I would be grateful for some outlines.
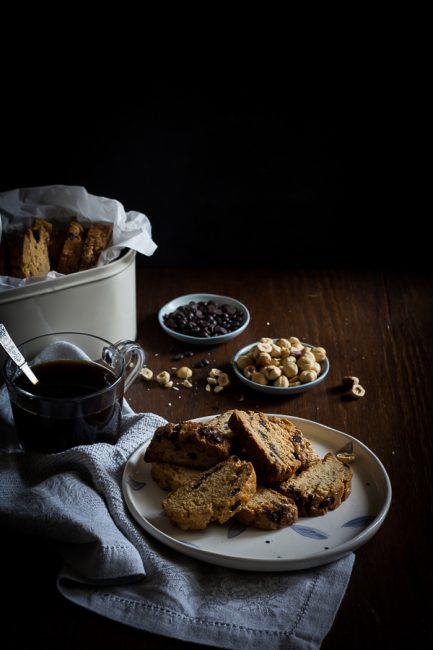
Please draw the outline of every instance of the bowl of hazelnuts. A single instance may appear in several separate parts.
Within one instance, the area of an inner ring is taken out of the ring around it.
[[[329,371],[330,365],[326,351],[323,347],[301,342],[299,338],[292,336],[287,338],[275,338],[263,337],[258,341],[242,348],[234,355],[232,362],[234,373],[244,384],[257,391],[277,395],[291,395],[306,391],[316,386],[324,380]]]

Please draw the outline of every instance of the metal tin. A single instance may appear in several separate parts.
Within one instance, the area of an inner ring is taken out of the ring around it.
[[[17,344],[33,337],[52,332],[65,331],[79,331],[100,336],[114,343],[122,339],[136,340],[137,332],[135,262],[136,250],[129,249],[126,253],[107,265],[75,273],[54,279],[30,284],[26,286],[6,290],[0,293],[0,320],[6,327],[10,335]]]

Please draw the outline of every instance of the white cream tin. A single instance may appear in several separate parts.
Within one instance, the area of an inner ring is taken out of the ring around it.
[[[16,343],[50,332],[79,331],[100,336],[111,342],[127,339],[135,340],[137,333],[135,265],[136,250],[129,249],[124,255],[106,265],[52,279],[34,283],[0,292],[0,319]]]

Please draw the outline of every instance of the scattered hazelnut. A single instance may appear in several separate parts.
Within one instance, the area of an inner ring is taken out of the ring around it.
[[[365,389],[358,383],[354,384],[350,390],[350,395],[355,398],[362,398],[365,394]]]
[[[166,371],[161,371],[156,377],[157,382],[161,385],[165,386],[169,381],[170,383],[170,374]]]
[[[354,376],[344,376],[342,382],[344,387],[351,389],[354,385],[359,384],[359,378]]]
[[[230,383],[230,379],[227,373],[223,373],[223,372],[218,376],[217,381],[219,386],[224,387],[229,385]]]
[[[185,366],[183,366],[178,369],[177,373],[177,377],[183,379],[189,379],[192,375],[192,371],[189,367]]]
[[[140,370],[140,374],[143,378],[144,379],[148,381],[152,379],[153,375],[153,371],[149,368],[145,367]]]

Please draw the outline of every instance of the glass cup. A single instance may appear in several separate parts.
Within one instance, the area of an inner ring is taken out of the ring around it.
[[[34,386],[10,358],[5,361],[3,371],[10,399],[18,439],[24,450],[54,453],[79,445],[85,445],[101,442],[113,444],[119,439],[122,405],[124,393],[135,379],[144,364],[145,356],[143,349],[133,341],[123,340],[114,344],[94,335],[70,332],[48,334],[34,338],[18,346],[39,381]]]

